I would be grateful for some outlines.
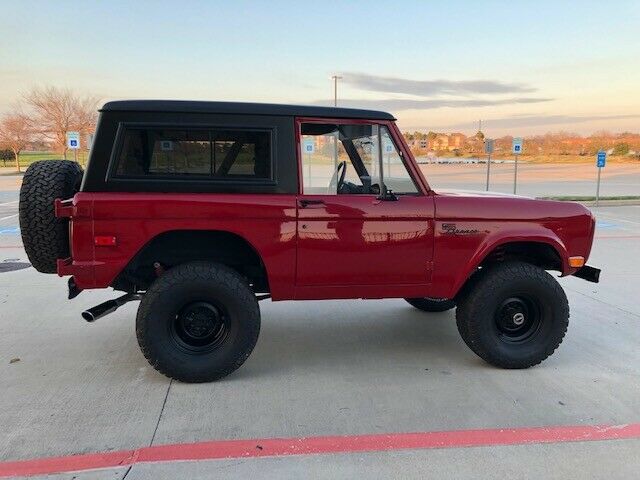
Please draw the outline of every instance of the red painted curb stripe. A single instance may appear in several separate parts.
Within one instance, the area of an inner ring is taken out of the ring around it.
[[[5,462],[0,462],[0,477],[38,475],[82,471],[132,465],[139,463],[210,460],[222,459],[341,453],[367,452],[413,449],[434,449],[548,443],[596,441],[640,438],[640,423],[622,425],[578,426],[561,426],[503,429],[464,430],[432,432],[312,437],[214,441],[147,447],[131,450]]]

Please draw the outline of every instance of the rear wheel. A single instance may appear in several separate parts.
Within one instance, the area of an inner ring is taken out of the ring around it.
[[[424,297],[426,298],[404,298],[408,303],[414,307],[420,310],[428,312],[443,312],[455,308],[456,304],[453,300],[432,298]]]
[[[59,219],[55,217],[54,208],[54,200],[59,199],[69,199],[79,190],[83,172],[79,164],[73,161],[61,160],[44,160],[32,163],[25,173],[20,191],[19,212],[19,221],[23,244],[29,260],[36,270],[42,273],[56,273],[57,269],[56,261],[60,258],[65,258],[69,256],[69,223],[67,218]]]
[[[154,368],[168,377],[185,382],[207,382],[225,377],[240,367],[249,356],[257,341],[260,328],[260,314],[257,299],[249,286],[239,274],[223,265],[205,262],[190,262],[170,269],[152,284],[140,303],[136,323],[136,331],[139,344],[144,355]]]
[[[465,343],[479,356],[489,363],[502,368],[526,368],[540,363],[553,353],[562,341],[568,327],[569,309],[566,295],[556,280],[541,268],[521,262],[509,262],[488,268],[479,275],[471,289],[459,300],[456,315],[458,329]]]

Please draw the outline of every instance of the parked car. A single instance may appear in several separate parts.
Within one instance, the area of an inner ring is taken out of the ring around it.
[[[139,345],[152,366],[165,375],[188,383],[218,380],[239,368],[252,352],[260,332],[260,299],[291,300],[404,298],[413,307],[431,313],[456,308],[457,329],[470,349],[489,363],[504,368],[526,368],[540,363],[560,345],[568,326],[569,308],[565,293],[547,269],[597,282],[600,270],[586,265],[594,236],[594,217],[583,205],[498,194],[433,190],[414,160],[391,114],[368,110],[241,103],[170,101],[115,101],[103,105],[86,173],[74,161],[39,161],[28,167],[20,193],[20,225],[25,249],[33,266],[40,272],[67,276],[70,300],[84,290],[110,287],[125,294],[81,313],[86,320],[94,321],[129,301],[140,300],[135,326]]]

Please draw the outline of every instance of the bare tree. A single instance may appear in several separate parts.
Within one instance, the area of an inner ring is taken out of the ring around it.
[[[33,110],[35,115],[34,120],[35,131],[43,135],[52,142],[55,149],[62,152],[65,158],[67,152],[66,135],[67,131],[78,131],[82,133],[89,133],[95,126],[97,115],[96,110],[97,98],[92,96],[77,96],[71,90],[53,87],[34,88],[24,96],[25,101]]]
[[[32,122],[25,114],[20,111],[15,111],[4,116],[0,122],[0,145],[11,150],[14,154],[17,171],[20,172],[20,168],[19,157],[22,150],[24,150],[33,138]]]

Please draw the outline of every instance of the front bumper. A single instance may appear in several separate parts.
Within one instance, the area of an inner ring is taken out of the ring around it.
[[[599,278],[601,271],[600,269],[586,265],[576,271],[573,275],[577,277],[593,283],[599,283]]]

